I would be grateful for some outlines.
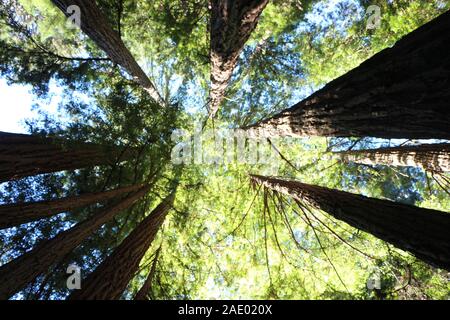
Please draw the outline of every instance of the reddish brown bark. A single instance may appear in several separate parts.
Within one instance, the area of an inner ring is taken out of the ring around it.
[[[399,248],[409,252],[426,262],[443,269],[450,270],[450,213],[417,207],[391,201],[372,198],[332,189],[300,183],[300,182],[260,176],[252,176],[252,180],[275,191],[289,196],[297,200],[304,202],[313,207],[324,211],[336,218],[343,221],[356,228],[369,233],[380,239],[390,243]]]
[[[38,276],[46,272],[51,267],[60,261],[70,252],[79,245],[96,230],[115,216],[128,208],[144,196],[146,195],[150,188],[148,185],[142,187],[137,191],[130,194],[120,201],[106,207],[102,209],[94,215],[70,229],[60,233],[56,236],[39,244],[32,250],[4,265],[0,267],[0,300],[4,300],[8,298],[25,287],[28,283],[32,281]]]
[[[375,55],[353,70],[331,82],[308,98],[270,118],[266,119],[246,128],[251,135],[262,137],[287,136],[319,136],[364,137],[427,139],[450,139],[450,109],[448,105],[450,98],[450,27],[450,11],[410,33],[400,40],[391,48],[386,49]]]
[[[342,152],[337,152],[345,162],[351,162],[369,165],[409,166],[422,168],[427,171],[441,173],[450,171],[450,144],[421,144],[423,145],[411,146],[405,146],[384,148],[364,150],[358,150]]]
[[[140,261],[152,243],[156,235],[163,223],[168,212],[172,206],[175,195],[175,193],[172,193],[147,216],[114,251],[114,252],[108,257],[82,282],[81,289],[73,292],[68,299],[73,300],[116,300],[120,298],[127,286],[138,270]]]
[[[90,143],[71,141],[55,138],[45,138],[40,136],[0,132],[0,182],[18,179],[28,176],[65,170],[70,170],[99,165],[113,165],[117,162],[126,160],[131,158],[136,155],[136,150],[117,147],[115,146],[106,146]]]
[[[81,13],[81,30],[92,39],[101,49],[105,51],[112,61],[123,67],[128,73],[132,75],[133,79],[146,90],[153,99],[162,106],[165,106],[164,101],[153,84],[135,60],[131,53],[126,47],[121,38],[118,32],[112,29],[105,16],[98,7],[94,0],[51,0],[65,15],[70,17],[71,13],[67,12],[68,7],[74,5],[79,6]]]
[[[8,228],[55,215],[62,212],[67,212],[77,208],[84,207],[91,204],[103,202],[120,196],[127,193],[136,191],[142,187],[141,185],[133,185],[125,187],[102,192],[84,194],[77,196],[67,197],[59,199],[34,202],[29,202],[0,205],[0,229]]]
[[[155,253],[155,257],[152,263],[150,271],[144,283],[140,289],[137,293],[134,298],[134,300],[148,300],[148,296],[152,289],[152,284],[156,273],[156,269],[158,262],[159,255],[161,250],[161,246]]]
[[[260,15],[270,0],[211,0],[211,21],[210,25],[211,41],[210,57],[211,63],[211,79],[210,102],[210,116],[214,118],[225,95],[225,91],[231,78],[239,56],[243,49],[252,32],[256,28]]]

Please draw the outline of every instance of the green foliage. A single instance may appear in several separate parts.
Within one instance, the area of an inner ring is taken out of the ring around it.
[[[389,47],[405,35],[449,9],[449,2],[437,0],[429,1],[412,1],[408,0],[392,1],[378,0],[380,1],[361,1],[361,5],[354,1],[338,1],[342,4],[331,13],[321,7],[317,8],[317,13],[322,15],[324,21],[314,19],[305,26],[305,30],[297,39],[297,49],[303,53],[302,58],[310,80],[315,86],[320,86],[328,82],[354,68],[369,57],[385,48]],[[381,16],[380,27],[372,29],[367,28],[370,12],[366,11],[371,4],[379,7]]]
[[[174,165],[170,159],[174,141],[170,138],[175,129],[185,129],[187,135],[194,134],[197,122],[205,123],[205,129],[235,128],[250,124],[297,102],[317,88],[351,69],[448,8],[448,1],[341,1],[333,8],[328,1],[271,1],[240,58],[219,117],[215,122],[205,122],[209,75],[208,6],[205,0],[97,1],[115,29],[162,94],[173,105],[170,109],[158,106],[117,67],[104,58],[104,54],[78,30],[66,29],[64,16],[46,0],[21,0],[20,5],[11,0],[0,5],[0,74],[12,83],[29,84],[37,95],[36,102],[42,102],[51,87],[57,85],[63,89],[58,113],[41,115],[28,121],[29,132],[106,144],[139,148],[140,154],[134,161],[28,178],[2,185],[0,196],[1,203],[57,198],[149,181],[153,187],[144,199],[101,228],[68,256],[14,298],[61,299],[69,294],[65,286],[67,264],[77,263],[85,274],[92,271],[119,244],[174,186],[178,185],[175,204],[156,240],[141,262],[140,269],[123,295],[130,300],[143,284],[160,247],[150,298],[156,299],[449,299],[448,275],[373,237],[304,204],[300,204],[250,183],[249,174],[278,175],[308,183],[445,211],[450,209],[450,198],[439,184],[448,177],[434,177],[415,168],[371,167],[342,163],[330,151],[370,148],[400,141],[313,138],[272,140],[276,162],[265,165],[234,163]],[[0,264],[7,262],[95,213],[102,204],[76,210],[0,232]],[[381,28],[366,30],[365,8],[371,4],[380,5],[382,14]],[[366,284],[376,274],[380,275],[382,289],[369,290]],[[205,141],[205,149],[210,156],[216,140]],[[25,24],[21,16],[29,16],[31,23]]]

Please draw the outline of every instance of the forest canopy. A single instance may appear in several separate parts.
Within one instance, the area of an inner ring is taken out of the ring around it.
[[[9,86],[25,87],[32,95],[36,117],[24,119],[22,134],[0,132],[0,299],[60,300],[69,299],[183,300],[188,299],[450,299],[450,143],[450,48],[450,1],[440,0],[242,0],[236,1],[214,0],[2,0],[0,7],[0,77]],[[81,273],[80,288],[69,286],[70,269]],[[1,110],[14,109],[14,102],[3,96]],[[57,97],[57,110],[45,108]]]

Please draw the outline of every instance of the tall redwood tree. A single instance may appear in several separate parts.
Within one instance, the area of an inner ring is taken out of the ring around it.
[[[446,12],[437,18],[405,36],[391,48],[385,49],[344,75],[336,79],[303,101],[271,117],[246,128],[251,135],[263,137],[288,136],[316,136],[365,137],[426,139],[450,139],[450,109],[448,105],[450,98],[450,27],[450,12]]]
[[[74,196],[51,200],[32,202],[26,202],[0,205],[0,229],[8,228],[33,221],[53,216],[59,213],[70,211],[74,209],[84,207],[91,204],[103,202],[120,196],[129,192],[134,192],[143,187],[139,184],[101,192],[82,194],[78,196]]]
[[[444,144],[427,144],[406,146],[392,147],[364,150],[355,150],[336,153],[346,162],[351,162],[369,165],[407,166],[416,167],[420,167],[427,171],[441,173],[450,171],[450,144],[442,143]]]
[[[171,208],[176,194],[172,193],[157,206],[128,236],[114,251],[109,257],[108,257],[82,282],[81,289],[75,291],[70,295],[69,299],[74,300],[115,300],[120,298],[127,286],[138,270],[140,261],[151,245],[156,235],[163,223],[167,214]]]
[[[328,188],[305,184],[295,181],[257,175],[250,177],[253,181],[275,191],[289,196],[297,200],[305,203],[317,209],[323,210],[335,218],[341,220],[358,229],[369,233],[380,239],[390,243],[399,248],[409,252],[428,263],[450,271],[450,213],[418,207],[381,199],[372,198]]]
[[[113,165],[120,161],[128,160],[136,155],[136,150],[132,148],[128,148],[113,146],[107,146],[90,143],[31,135],[0,132],[0,182],[18,179],[29,176],[66,170],[70,170],[99,165]]]
[[[210,115],[213,119],[215,116],[225,96],[225,92],[237,62],[238,58],[251,34],[256,27],[260,15],[270,0],[211,0],[211,6],[210,35],[211,41],[210,55],[211,65]]]
[[[9,298],[14,294],[21,290],[38,276],[44,273],[54,265],[62,260],[65,256],[79,245],[96,230],[101,226],[112,219],[116,215],[129,208],[148,193],[150,186],[144,185],[139,190],[128,195],[123,199],[101,209],[91,217],[69,229],[60,233],[53,238],[40,243],[32,250],[0,267],[0,300],[4,300]]]
[[[66,16],[71,17],[75,12],[67,9],[72,6],[78,6],[81,14],[80,18],[82,31],[87,35],[103,50],[104,50],[111,60],[124,68],[128,73],[132,75],[134,81],[141,85],[157,103],[164,107],[164,101],[154,85],[138,64],[123,42],[119,33],[114,30],[109,24],[106,16],[101,11],[97,5],[95,0],[51,0]]]

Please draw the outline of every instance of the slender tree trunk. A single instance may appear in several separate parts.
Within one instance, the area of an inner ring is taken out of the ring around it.
[[[153,84],[138,64],[123,42],[119,34],[109,24],[106,17],[99,9],[94,0],[51,0],[65,15],[69,17],[73,15],[73,11],[68,10],[69,7],[75,5],[79,7],[81,12],[81,30],[92,39],[101,49],[105,51],[112,61],[123,67],[133,77],[134,81],[143,87],[156,102],[162,106],[166,105]]]
[[[138,191],[130,194],[120,201],[101,210],[90,218],[76,225],[72,228],[59,234],[53,238],[45,241],[39,244],[32,250],[4,265],[0,267],[0,300],[4,300],[9,298],[14,294],[22,289],[38,276],[46,272],[80,244],[97,229],[118,214],[131,206],[148,193],[150,187],[146,185],[141,187]]]
[[[264,137],[285,136],[319,136],[364,137],[427,139],[450,139],[450,109],[448,105],[450,100],[450,11],[437,18],[407,35],[396,43],[394,47],[383,50],[353,70],[331,82],[308,98],[270,118],[266,119],[246,128],[251,135]]]
[[[161,250],[161,246],[156,252],[155,257],[152,263],[150,271],[144,283],[134,298],[134,300],[148,300],[148,296],[151,291],[152,287],[152,283],[154,279],[156,272],[156,268],[158,261],[159,255]]]
[[[260,176],[252,176],[253,181],[280,193],[290,196],[296,200],[304,202],[313,207],[324,211],[336,218],[343,221],[356,228],[369,233],[401,249],[409,252],[428,263],[450,271],[450,213],[417,207],[386,200],[377,199],[332,189],[300,183],[300,182]]]
[[[225,91],[231,78],[239,56],[243,49],[252,32],[256,28],[260,15],[270,0],[211,0],[211,21],[210,25],[211,41],[210,57],[211,63],[211,80],[210,103],[210,116],[214,118],[225,95]]]
[[[408,146],[392,147],[375,149],[338,152],[336,154],[340,155],[343,161],[371,165],[405,166],[420,167],[427,171],[441,173],[450,171],[450,144],[425,144],[414,146]]]
[[[77,196],[67,197],[59,199],[34,202],[16,203],[12,204],[0,205],[0,230],[3,229],[8,228],[52,216],[62,212],[66,212],[92,204],[106,201],[130,192],[135,192],[143,186],[141,185],[133,185],[125,187],[102,192],[84,194]]]
[[[98,165],[113,165],[118,161],[122,161],[130,158],[134,156],[136,150],[117,147],[115,146],[106,146],[89,143],[77,142],[54,138],[45,138],[40,136],[8,133],[0,132],[0,182],[18,179],[28,176],[65,170],[69,170]]]
[[[168,212],[172,206],[175,195],[173,192],[153,210],[151,214],[146,217],[114,251],[114,252],[108,257],[82,282],[81,289],[73,292],[68,299],[73,300],[116,300],[120,298],[127,286],[138,270],[140,261],[152,243],[158,231],[163,223]]]

